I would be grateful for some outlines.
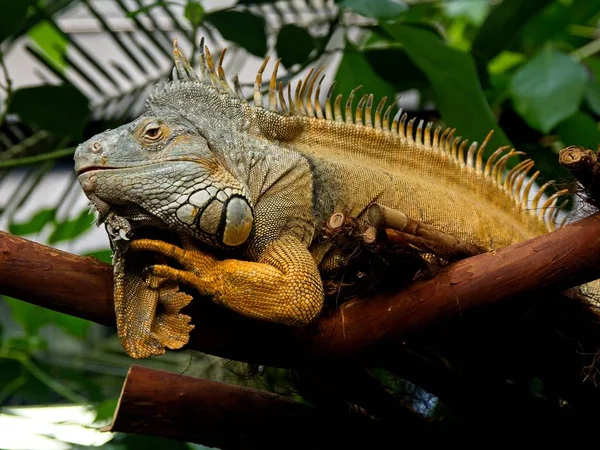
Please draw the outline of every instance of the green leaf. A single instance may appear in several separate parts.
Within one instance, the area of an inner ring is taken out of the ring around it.
[[[489,70],[490,74],[495,75],[503,73],[509,70],[522,63],[526,60],[526,56],[524,54],[507,51],[503,51],[494,58],[489,64]]]
[[[196,0],[188,0],[188,1],[184,9],[184,15],[186,18],[194,28],[200,26],[203,20],[205,12],[201,4]]]
[[[25,23],[28,8],[31,2],[26,0],[0,0],[0,42],[4,41],[4,40],[18,30]]]
[[[348,46],[344,52],[342,60],[338,68],[336,79],[335,93],[341,93],[346,99],[350,91],[360,85],[364,86],[363,91],[357,91],[357,95],[359,99],[363,94],[373,94],[375,105],[385,95],[388,99],[388,103],[394,102],[396,96],[396,92],[392,85],[377,74],[370,65],[366,57],[363,53],[352,47]],[[355,98],[353,107],[356,107],[358,100]]]
[[[110,399],[102,402],[95,407],[96,414],[95,423],[102,423],[108,421],[112,418],[118,403],[118,399]]]
[[[404,22],[431,24],[429,25],[435,26],[433,22],[445,19],[440,14],[440,2],[436,1],[428,1],[424,2],[411,2],[409,9],[402,16]]]
[[[412,61],[404,49],[400,48],[375,48],[365,51],[364,53],[370,65],[380,77],[392,85],[396,92],[403,91],[415,88],[421,89],[428,84],[426,75]]]
[[[585,44],[587,39],[577,35],[574,31],[575,26],[584,26],[588,22],[590,26],[594,26],[596,22],[589,22],[600,12],[600,2],[594,1],[554,1],[529,20],[519,34],[519,45],[525,52],[534,53],[541,47],[551,42],[556,42],[558,47],[563,49],[571,47],[575,48]]]
[[[108,264],[112,264],[112,250],[108,249],[104,250],[100,250],[87,253],[83,256],[88,256],[93,257],[99,260]]]
[[[93,219],[86,208],[76,217],[72,219],[68,219],[62,222],[56,224],[54,231],[51,234],[48,239],[48,244],[52,245],[62,241],[73,239],[79,236],[88,230],[93,227]]]
[[[467,52],[471,47],[471,40],[467,33],[469,26],[468,20],[463,17],[459,17],[452,20],[447,27],[445,41],[453,48]]]
[[[381,20],[389,19],[393,19],[408,10],[408,6],[404,1],[398,0],[335,0],[339,5],[361,15]]]
[[[6,405],[7,400],[14,395],[20,393],[21,389],[26,385],[29,380],[28,374],[17,360],[11,359],[0,358],[0,404]],[[3,349],[10,348],[7,344]]]
[[[288,68],[296,64],[303,64],[308,58],[315,46],[315,41],[306,29],[293,24],[286,24],[279,31],[275,48],[278,55],[281,59],[281,62],[284,67]]]
[[[585,102],[589,109],[596,114],[600,116],[600,83],[595,80],[590,80],[586,87],[585,94]]]
[[[43,209],[39,211],[27,221],[21,222],[13,222],[9,224],[8,231],[13,234],[21,236],[39,233],[44,227],[46,225],[54,220],[56,213],[56,208],[50,209]]]
[[[575,145],[596,149],[600,142],[600,131],[596,122],[591,116],[585,113],[578,111],[558,125],[556,130],[562,141],[564,146]]]
[[[11,106],[11,112],[18,114],[23,122],[31,126],[36,126],[59,136],[67,136],[81,140],[83,128],[87,122],[89,115],[88,99],[78,90],[70,84],[56,85],[43,85],[19,89],[15,91]]]
[[[43,21],[31,29],[28,33],[29,37],[35,42],[45,56],[47,61],[60,72],[64,72],[68,65],[65,59],[68,45],[68,41],[53,25],[46,21]]]
[[[38,335],[32,335],[28,336],[13,336],[7,340],[6,344],[11,350],[15,350],[22,353],[33,353],[37,351],[44,350],[48,349],[47,342],[45,339]],[[4,299],[8,297],[3,296]]]
[[[585,63],[588,68],[597,82],[600,82],[600,58],[586,58]]]
[[[36,336],[39,332],[40,328],[47,325],[55,325],[74,337],[81,339],[85,338],[91,323],[85,320],[72,316],[47,309],[22,301],[9,297],[3,296],[4,299],[11,309],[13,320],[21,325],[29,336]]]
[[[450,17],[454,19],[463,17],[467,19],[472,23],[477,24],[481,24],[484,20],[490,6],[488,1],[479,1],[475,2],[472,0],[454,0],[452,1],[442,3],[442,7],[446,16]]]
[[[474,140],[482,140],[491,130],[495,130],[491,143],[488,147],[489,152],[501,146],[510,145],[510,141],[502,130],[497,124],[493,113],[486,99],[479,80],[475,63],[472,57],[468,54],[450,47],[437,37],[435,33],[422,28],[400,23],[382,24],[383,29],[391,36],[403,45],[406,52],[414,63],[426,75],[435,94],[436,105],[443,119],[449,126],[456,127],[460,135],[466,138]]]
[[[478,53],[471,53],[471,56],[475,65],[476,70],[480,85],[483,90],[488,90],[491,86],[491,81],[490,74],[488,70],[488,61]]]
[[[588,80],[585,68],[579,63],[564,53],[549,49],[537,55],[516,71],[511,81],[510,90],[513,103],[516,110],[531,127],[547,134],[557,124],[573,114],[578,110]]]
[[[509,49],[516,39],[518,35],[518,31],[534,16],[553,0],[537,0],[533,1],[515,0],[505,0],[496,6],[492,10],[483,24],[479,29],[472,46],[472,52],[478,52],[483,56],[490,60],[503,50]]]
[[[204,20],[215,26],[224,38],[235,43],[249,52],[259,57],[263,57],[267,50],[266,23],[264,17],[253,14],[248,11],[235,11],[228,10],[224,11],[217,11],[206,15]]]

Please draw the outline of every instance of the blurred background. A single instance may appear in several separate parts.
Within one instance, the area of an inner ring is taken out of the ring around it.
[[[74,253],[110,261],[110,251],[104,229],[96,227],[73,171],[72,157],[76,144],[99,132],[127,122],[142,113],[145,99],[156,83],[170,76],[173,37],[192,60],[197,57],[199,39],[204,37],[214,56],[227,46],[224,68],[229,79],[237,74],[249,99],[256,71],[267,54],[282,59],[281,80],[299,79],[312,67],[326,66],[326,83],[336,80],[334,96],[362,85],[362,92],[392,99],[412,116],[457,128],[457,135],[480,142],[491,129],[496,130],[489,151],[506,144],[528,153],[542,172],[541,181],[558,180],[557,186],[573,185],[569,174],[557,165],[557,151],[570,144],[596,148],[600,142],[600,2],[567,0],[276,0],[157,0],[0,0],[0,229]],[[202,446],[96,432],[96,428],[109,422],[131,359],[124,354],[113,330],[3,296],[0,300],[0,448],[22,449],[116,448],[198,448]],[[196,352],[178,351],[140,362],[147,366],[272,390],[300,397],[290,386],[290,373],[268,368],[258,376],[249,368]],[[442,410],[437,398],[403,380],[392,381],[419,413],[434,416]],[[578,210],[576,200],[566,207],[574,216]],[[539,383],[530,389],[544,391]]]

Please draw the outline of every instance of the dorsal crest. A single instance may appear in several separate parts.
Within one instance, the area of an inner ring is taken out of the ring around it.
[[[334,150],[339,157],[388,168],[409,164],[417,158],[427,158],[432,169],[430,176],[438,176],[442,165],[449,174],[443,174],[457,183],[463,183],[460,179],[470,179],[469,183],[494,187],[487,196],[500,207],[524,211],[542,221],[547,230],[556,229],[556,219],[561,208],[556,204],[569,190],[561,190],[542,200],[544,191],[553,183],[545,183],[530,200],[530,193],[539,175],[539,170],[529,176],[535,163],[530,159],[525,159],[507,171],[506,166],[510,158],[525,154],[508,147],[498,148],[484,163],[483,154],[492,135],[491,131],[481,145],[455,136],[457,130],[450,128],[434,127],[432,122],[417,121],[398,108],[394,114],[395,102],[388,106],[386,96],[376,103],[372,94],[362,94],[355,108],[354,99],[361,85],[350,92],[344,103],[342,94],[332,98],[335,81],[328,88],[322,104],[320,99],[323,91],[324,67],[310,69],[305,78],[297,81],[295,87],[290,80],[286,85],[277,79],[280,60],[276,60],[269,79],[267,92],[263,95],[263,78],[270,57],[265,58],[256,75],[253,90],[253,105],[244,97],[237,75],[233,79],[233,88],[227,81],[223,65],[226,49],[223,50],[216,64],[202,37],[199,48],[199,71],[195,71],[174,40],[174,67],[172,73],[173,83],[186,82],[203,85],[224,100],[242,104],[246,120],[254,122],[255,135],[305,153],[319,155]]]

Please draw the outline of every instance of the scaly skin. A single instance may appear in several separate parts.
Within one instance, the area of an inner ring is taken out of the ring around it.
[[[270,87],[268,108],[264,109],[259,89],[255,89],[255,105],[250,105],[229,88],[206,50],[197,76],[175,45],[175,66],[172,83],[159,86],[148,102],[148,112],[129,124],[100,134],[79,146],[74,157],[81,187],[102,214],[109,210],[113,221],[135,229],[145,224],[172,231],[181,237],[182,247],[156,240],[117,241],[115,304],[118,329],[126,350],[132,357],[144,357],[182,346],[190,330],[189,317],[178,313],[187,300],[177,294],[175,284],[185,283],[223,305],[249,317],[292,325],[309,324],[321,311],[325,298],[319,269],[336,267],[336,251],[319,240],[326,220],[335,211],[348,217],[364,219],[368,205],[375,201],[488,250],[516,243],[552,229],[556,195],[543,204],[527,204],[529,190],[523,183],[533,164],[527,160],[505,175],[506,160],[516,153],[500,150],[483,166],[480,148],[453,139],[453,131],[417,127],[404,116],[391,122],[381,103],[373,115],[372,97],[364,96],[355,113],[348,107],[344,118],[337,100],[332,110],[329,96],[324,113],[318,102],[320,83],[313,98],[317,75],[307,77],[295,99],[283,100],[283,90],[277,92],[274,73]],[[141,251],[164,255],[184,267],[178,270],[166,264],[149,264],[150,281],[172,280],[163,287],[142,283]],[[155,318],[157,303],[172,305]]]
[[[318,270],[309,252],[294,250],[303,246],[293,236],[275,241],[266,249],[264,258],[259,262],[242,261],[234,259],[219,260],[208,253],[198,251],[189,241],[185,243],[183,249],[174,245],[154,240],[141,239],[132,242],[129,249],[152,251],[168,256],[182,265],[185,270],[178,270],[165,265],[154,265],[152,271],[153,275],[167,279],[185,283],[195,287],[200,294],[211,296],[214,302],[225,306],[237,312],[253,318],[297,325],[310,323],[321,311],[323,294]]]

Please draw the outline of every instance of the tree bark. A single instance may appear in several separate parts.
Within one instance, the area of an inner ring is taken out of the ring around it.
[[[105,431],[148,434],[225,449],[263,448],[292,449],[349,447],[357,449],[357,443],[367,446],[377,442],[382,445],[396,434],[396,430],[385,430],[382,424],[359,413],[330,414],[273,393],[235,386],[219,382],[151,369],[134,365],[129,369],[112,423]]]
[[[302,328],[287,327],[248,319],[210,304],[206,299],[198,298],[193,302],[192,321],[195,325],[188,348],[232,359],[281,367],[297,367],[320,359],[364,357],[374,346],[392,339],[401,339],[410,333],[432,324],[497,302],[548,289],[561,290],[598,278],[600,263],[600,215],[594,215],[543,236],[493,252],[478,255],[452,264],[431,279],[414,283],[398,293],[379,295],[374,298],[346,303],[329,316],[318,319],[314,325]],[[91,258],[75,256],[1,232],[0,237],[0,292],[45,307],[114,327],[114,313],[112,307],[112,277],[110,267]]]
[[[596,206],[600,206],[600,166],[599,153],[579,146],[570,146],[561,150],[559,154],[559,163],[571,172],[572,175],[578,180],[590,197],[592,203]]]
[[[83,257],[46,246],[0,231],[0,294],[14,297],[50,309],[112,327],[116,326],[113,303],[112,267],[92,257]]]
[[[424,252],[431,253],[447,261],[452,262],[482,253],[484,249],[474,244],[461,240],[456,237],[440,231],[431,226],[408,217],[399,211],[386,207],[377,203],[369,205],[368,214],[369,223],[376,228],[385,230],[385,239],[390,244],[399,244],[410,245]]]

